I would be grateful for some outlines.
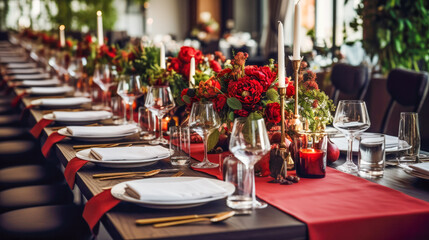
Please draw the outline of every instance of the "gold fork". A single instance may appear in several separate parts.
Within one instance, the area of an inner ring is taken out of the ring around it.
[[[179,177],[183,175],[185,173],[182,171],[180,171],[176,173],[171,176],[172,177]]]

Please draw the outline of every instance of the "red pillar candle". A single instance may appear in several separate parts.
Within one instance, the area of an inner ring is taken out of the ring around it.
[[[313,178],[321,178],[325,177],[326,161],[326,154],[323,150],[310,148],[305,149],[299,149],[299,157],[297,167],[297,172],[298,176],[302,177]]]

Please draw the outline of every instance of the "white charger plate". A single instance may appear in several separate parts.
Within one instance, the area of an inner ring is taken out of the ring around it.
[[[72,138],[76,140],[82,141],[93,142],[110,142],[120,140],[128,136],[138,133],[140,131],[137,129],[135,129],[135,131],[123,134],[118,134],[102,136],[74,136],[67,131],[67,128],[62,128],[58,130],[58,133],[61,135]]]
[[[90,154],[91,149],[86,149],[80,151],[76,153],[76,157],[80,159],[88,161],[100,166],[104,167],[115,168],[125,168],[138,167],[149,166],[156,163],[158,161],[169,157],[172,154],[161,157],[149,159],[133,160],[119,160],[115,161],[113,160],[107,161],[103,161],[97,160],[91,155]]]
[[[344,137],[331,137],[330,140],[337,145],[337,146],[341,152],[347,152],[348,148],[348,142],[346,138]],[[400,151],[398,148],[397,144],[396,146],[387,146],[385,150],[387,154],[394,153]],[[353,144],[353,151],[354,153],[358,153],[359,142],[355,137]],[[396,138],[397,140],[397,137],[386,135],[386,138]],[[407,150],[405,149],[401,149],[401,151],[403,150]]]
[[[404,171],[405,172],[410,175],[418,178],[429,180],[429,175],[422,174],[414,170],[410,169],[403,169]]]
[[[51,88],[55,90],[56,91],[38,92],[31,91],[31,89],[30,87],[29,93],[32,95],[42,96],[57,95],[64,94],[70,92],[74,90],[72,87],[49,87]],[[38,86],[37,88],[39,88]]]
[[[163,202],[148,200],[142,200],[130,197],[125,193],[125,189],[127,182],[123,182],[116,185],[111,189],[111,194],[116,198],[127,202],[131,202],[144,207],[159,209],[175,209],[188,208],[202,205],[212,201],[222,199],[232,194],[236,190],[233,184],[222,181],[215,179],[207,179],[217,185],[225,189],[225,194],[223,195],[215,196],[207,198],[182,201]],[[131,182],[141,182],[143,181],[147,183],[158,183],[173,182],[171,181],[178,182],[192,181],[197,179],[200,177],[180,177],[176,178],[172,177],[156,177],[158,178],[153,178],[134,180]]]
[[[79,102],[64,103],[48,103],[42,104],[42,100],[40,99],[33,100],[30,104],[35,106],[50,107],[65,107],[78,106],[84,104],[92,102],[90,98],[86,98],[87,100]]]
[[[52,113],[48,113],[50,114],[45,114],[43,117],[44,119],[56,121],[58,123],[64,125],[83,125],[92,123],[97,122],[103,120],[109,119],[114,115],[112,114],[104,118],[97,118],[81,120],[57,120]]]

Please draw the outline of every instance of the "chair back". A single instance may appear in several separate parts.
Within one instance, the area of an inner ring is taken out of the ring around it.
[[[360,66],[353,66],[348,64],[342,63],[338,63],[333,66],[331,74],[331,80],[334,90],[332,98],[335,105],[337,105],[340,99],[340,93],[351,96],[353,96],[354,99],[363,100],[368,88],[370,79],[368,67],[362,65]]]
[[[396,103],[401,105],[405,107],[411,107],[413,112],[420,112],[426,98],[429,87],[429,77],[428,73],[424,72],[416,72],[411,70],[399,69],[394,69],[390,71],[387,80],[387,89],[391,97],[389,104],[383,119],[381,128],[381,132],[385,133],[387,130],[388,122],[390,121],[392,113]]]

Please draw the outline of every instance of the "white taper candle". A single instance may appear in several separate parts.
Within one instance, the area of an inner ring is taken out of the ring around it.
[[[283,26],[282,22],[279,21],[278,24],[278,76],[279,82],[278,87],[286,87],[285,82],[285,66],[284,47],[284,41]]]
[[[60,25],[59,30],[60,45],[62,48],[65,47],[65,27],[64,25]]]
[[[191,87],[195,87],[195,81],[194,77],[195,73],[195,59],[196,58],[192,57],[190,62],[190,66],[189,81],[189,85],[190,89]]]
[[[160,48],[160,66],[162,69],[166,69],[165,53],[165,48],[163,43],[161,43]]]
[[[97,11],[97,32],[98,46],[100,46],[104,45],[104,41],[103,28],[102,17],[102,13],[101,11]]]
[[[294,27],[294,33],[293,52],[293,60],[299,60],[301,59],[300,52],[300,32],[301,18],[300,1],[299,1],[295,4]]]

